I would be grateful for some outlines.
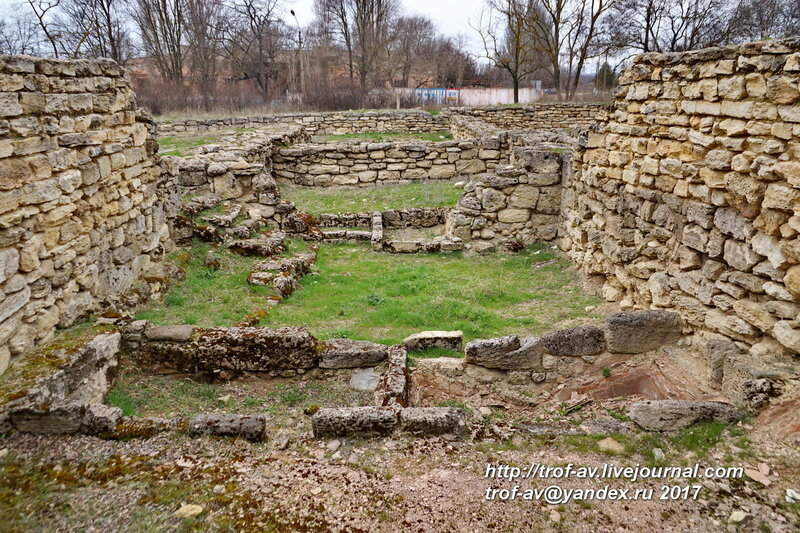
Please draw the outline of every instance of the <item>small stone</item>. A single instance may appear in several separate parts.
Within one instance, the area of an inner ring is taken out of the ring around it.
[[[366,391],[373,391],[378,387],[380,376],[372,369],[366,369],[358,372],[352,376],[349,382],[349,386],[355,390]]]
[[[745,512],[740,510],[736,510],[731,513],[728,520],[731,523],[740,523],[747,519],[750,515]]]
[[[600,450],[616,453],[624,453],[625,449],[624,445],[610,437],[609,437],[598,442],[598,446]]]
[[[213,493],[218,495],[223,494],[227,491],[224,485],[222,485],[218,484],[213,487],[212,491]]]
[[[767,476],[762,473],[758,470],[753,469],[749,468],[745,468],[744,473],[753,480],[767,487],[771,485],[771,482]]]
[[[549,515],[549,520],[554,523],[559,523],[561,520],[561,516],[559,512],[555,510],[552,510]]]
[[[665,459],[665,454],[661,448],[654,448],[653,450],[653,454],[654,458],[656,461],[660,461]]]
[[[337,439],[335,439],[330,441],[327,445],[327,449],[332,452],[334,452],[339,449],[341,445],[341,441]]]
[[[175,516],[182,519],[193,518],[202,514],[204,510],[202,506],[194,504],[185,504],[179,509],[175,512]]]
[[[488,407],[483,406],[477,410],[481,413],[480,414],[486,417],[490,416],[492,414],[492,410]]]

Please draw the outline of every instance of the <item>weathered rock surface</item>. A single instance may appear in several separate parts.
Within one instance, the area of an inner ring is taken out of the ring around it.
[[[547,334],[542,337],[542,344],[546,352],[552,355],[561,356],[576,356],[593,355],[602,352],[605,348],[605,340],[603,330],[593,326],[581,326],[560,330]]]
[[[636,403],[632,406],[629,413],[632,420],[642,428],[651,431],[669,431],[683,428],[699,422],[708,421],[731,423],[745,415],[733,405],[721,402],[678,400],[653,400]]]
[[[380,375],[370,368],[361,370],[353,375],[348,383],[351,388],[362,391],[374,391],[378,387],[380,379]]]
[[[408,406],[409,400],[408,396],[410,384],[409,379],[409,374],[407,366],[407,350],[401,345],[389,346],[387,357],[387,369],[381,379],[381,384],[379,389],[382,406],[397,407],[404,407]]]
[[[391,434],[398,422],[398,415],[394,409],[386,407],[366,407],[326,408],[320,409],[311,417],[314,437],[336,437],[352,435],[367,436],[377,436]]]
[[[253,441],[260,441],[265,439],[267,433],[266,429],[268,420],[265,415],[216,414],[202,414],[189,419],[187,431],[189,435],[193,437],[208,435],[244,438]]]
[[[399,421],[399,429],[413,434],[427,435],[452,434],[456,435],[464,433],[467,429],[466,414],[463,409],[452,407],[431,407],[427,408],[408,408],[400,410]]]
[[[144,340],[138,349],[138,357],[148,363],[168,363],[182,371],[195,372],[246,371],[265,372],[313,368],[319,359],[318,341],[304,328],[292,327],[274,328],[252,327],[197,328],[190,341],[185,342]]]
[[[462,350],[463,336],[463,331],[424,331],[419,333],[413,334],[404,339],[403,344],[408,351],[421,351],[430,348],[439,348],[460,351]]]
[[[331,339],[322,342],[319,367],[328,369],[361,368],[374,366],[386,359],[388,350],[387,346],[367,341],[344,339]]]
[[[682,336],[680,315],[674,312],[659,310],[642,310],[638,311],[626,311],[610,315],[606,318],[605,331],[608,352],[634,354],[646,352],[678,341]]]
[[[499,338],[474,340],[468,343],[465,349],[467,363],[494,369],[513,370],[538,369],[542,367],[542,359],[544,348],[540,338],[519,338],[516,334]]]

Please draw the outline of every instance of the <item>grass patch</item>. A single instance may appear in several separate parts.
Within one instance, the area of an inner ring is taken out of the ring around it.
[[[266,307],[266,298],[275,292],[269,287],[250,285],[246,281],[253,264],[262,259],[257,257],[244,257],[230,252],[223,248],[213,247],[214,253],[220,260],[222,267],[215,271],[205,266],[204,261],[207,253],[213,246],[203,242],[194,241],[188,250],[180,250],[170,257],[185,269],[186,279],[172,287],[163,302],[152,302],[136,314],[137,319],[145,319],[158,324],[192,324],[205,327],[216,326],[230,326],[241,321],[245,316]]]
[[[587,316],[584,307],[598,303],[596,299],[569,285],[574,281],[565,261],[559,260],[538,268],[532,268],[535,264],[557,258],[555,253],[540,246],[532,246],[516,256],[498,255],[465,258],[458,254],[423,254],[409,255],[375,254],[365,245],[327,244],[319,250],[316,272],[306,276],[300,282],[302,287],[270,312],[261,324],[272,326],[303,325],[322,338],[343,336],[387,343],[398,343],[409,334],[424,330],[462,330],[467,340],[508,334],[537,335],[550,329],[560,320]],[[508,307],[533,301],[545,304],[524,315],[507,313]]]
[[[152,375],[127,364],[107,394],[105,400],[108,405],[121,408],[126,416],[155,416],[168,418],[176,416],[191,416],[204,412],[268,413],[276,420],[292,420],[293,425],[298,421],[292,417],[302,417],[303,408],[313,405],[321,405],[333,407],[353,405],[370,405],[373,400],[371,392],[356,391],[347,385],[348,379],[330,380],[305,380],[297,382],[267,379],[244,383],[235,382],[220,384],[198,382],[185,377]]]
[[[724,423],[710,421],[693,425],[681,430],[670,439],[672,445],[677,449],[683,451],[692,451],[699,457],[705,457],[710,450],[713,449],[722,438],[724,432],[728,425]]]
[[[377,142],[400,141],[414,141],[418,140],[438,142],[452,140],[454,136],[448,131],[441,131],[439,132],[428,132],[424,133],[410,132],[368,132],[348,134],[331,135],[323,137],[325,141],[342,141],[351,140]]]
[[[292,202],[300,209],[312,214],[380,211],[391,209],[401,209],[415,207],[451,207],[456,205],[463,191],[453,186],[452,182],[431,181],[393,185],[384,185],[367,188],[320,188],[288,186],[280,188],[283,198]]]
[[[276,327],[286,325],[305,326],[320,338],[342,338],[365,339],[392,344],[401,342],[407,335],[424,330],[463,330],[466,340],[511,334],[535,336],[552,329],[558,321],[589,316],[584,307],[597,304],[597,298],[585,294],[573,284],[573,275],[551,249],[539,244],[529,247],[518,255],[497,255],[464,257],[460,254],[425,254],[401,255],[373,253],[367,244],[325,244],[319,251],[314,271],[299,280],[302,287],[261,318],[260,325]],[[243,257],[215,248],[214,253],[221,259],[222,267],[215,272],[202,264],[210,245],[197,241],[172,257],[185,269],[187,278],[172,288],[162,302],[154,302],[136,314],[136,318],[163,324],[187,323],[202,326],[229,326],[239,322],[246,316],[267,308],[266,299],[273,294],[273,288],[248,285],[246,280],[253,263],[260,259]],[[421,356],[454,356],[454,352],[432,351]],[[287,242],[288,254],[306,244]]]
[[[144,376],[133,372],[117,379],[106,397],[106,404],[121,408],[126,416],[148,416],[152,415],[189,416],[219,406],[218,397],[220,392],[212,385],[193,381],[189,379],[177,379],[161,376]]]
[[[217,142],[218,137],[214,136],[185,135],[179,136],[166,136],[158,138],[159,151],[160,155],[172,155],[182,157],[184,156],[184,150],[203,145]]]

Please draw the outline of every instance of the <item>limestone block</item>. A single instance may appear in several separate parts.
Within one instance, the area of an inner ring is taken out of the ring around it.
[[[466,432],[467,428],[466,414],[463,409],[452,407],[429,407],[425,408],[410,408],[402,409],[399,413],[399,430],[418,435],[434,435],[447,434],[458,435]]]
[[[512,208],[499,210],[497,214],[499,222],[510,223],[520,223],[527,222],[530,217],[530,213],[528,209],[513,209]]]
[[[536,338],[527,338],[521,339],[515,335],[511,335],[503,337],[490,339],[474,340],[467,344],[465,351],[467,363],[494,369],[514,370],[533,369],[541,367],[544,348],[540,340]]]
[[[509,198],[509,206],[513,208],[519,208],[530,209],[535,207],[539,196],[539,188],[531,185],[520,185],[515,187]]]
[[[745,415],[731,404],[719,402],[679,400],[651,400],[634,404],[629,411],[630,418],[642,428],[649,431],[670,431],[680,429],[699,422],[708,421],[731,423],[743,417]]]
[[[421,351],[430,348],[439,348],[459,351],[462,349],[463,337],[463,331],[425,331],[408,336],[403,342],[403,346],[409,351]]]
[[[730,239],[725,242],[724,249],[724,258],[727,263],[734,268],[741,271],[746,272],[750,271],[753,267],[762,260],[762,256],[758,254],[745,242]]]
[[[268,418],[264,415],[217,414],[201,414],[189,419],[187,431],[190,436],[197,437],[208,435],[230,437],[240,437],[252,441],[261,441],[266,438]]]
[[[592,326],[580,326],[578,327],[564,329],[549,333],[542,337],[542,343],[546,352],[552,355],[559,356],[578,356],[593,355],[602,352],[605,348],[605,337],[602,329]]]
[[[606,317],[605,331],[606,342],[608,351],[612,353],[625,353],[634,354],[654,350],[664,345],[677,342],[682,336],[682,331],[680,315],[674,312],[659,310],[642,310],[638,311],[627,311],[613,314]]]
[[[772,329],[772,334],[776,340],[795,354],[800,354],[800,328],[795,321],[789,321],[783,320],[777,322]]]
[[[322,349],[320,357],[319,367],[332,369],[373,367],[387,358],[387,346],[371,342],[347,339],[331,339],[322,342]]]
[[[391,434],[398,422],[398,416],[394,409],[385,407],[348,407],[344,408],[321,408],[313,415],[312,420],[314,438],[349,436],[355,435],[362,436],[377,436]]]

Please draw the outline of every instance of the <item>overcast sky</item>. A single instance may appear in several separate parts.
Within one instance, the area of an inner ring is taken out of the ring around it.
[[[400,0],[409,13],[424,15],[428,16],[437,26],[440,32],[449,35],[463,34],[468,38],[470,45],[470,51],[477,56],[482,55],[482,50],[477,33],[471,28],[470,23],[477,24],[483,4],[483,0]],[[286,10],[294,9],[301,25],[306,26],[313,18],[312,8],[313,0],[284,0],[283,4]],[[28,9],[27,5],[21,6],[19,0],[0,0],[0,18],[8,17],[15,8]]]
[[[408,13],[428,16],[436,24],[440,32],[449,35],[464,34],[469,40],[471,47],[470,51],[480,56],[483,52],[478,35],[470,25],[477,25],[484,2],[483,0],[400,0]],[[301,25],[306,25],[312,20],[313,16],[312,8],[313,0],[286,0],[285,4],[287,9],[294,9]]]

